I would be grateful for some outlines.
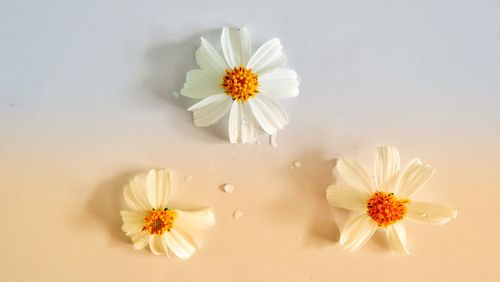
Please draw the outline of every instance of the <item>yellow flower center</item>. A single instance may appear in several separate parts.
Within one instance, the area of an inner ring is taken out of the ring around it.
[[[407,199],[399,199],[392,193],[376,192],[367,200],[367,212],[370,217],[381,227],[387,227],[393,224],[402,219],[406,215],[407,211],[407,205],[410,201]]]
[[[245,101],[259,93],[258,87],[259,85],[258,78],[257,74],[253,73],[251,69],[248,69],[242,66],[238,66],[231,70],[227,69],[224,77],[223,78],[222,85],[224,88],[226,93],[231,96],[233,100],[237,100],[238,102]]]
[[[173,224],[178,214],[173,210],[163,209],[165,210],[155,210],[149,211],[147,216],[144,219],[145,224],[142,229],[146,231],[153,235],[162,235],[165,231],[170,232],[173,226]]]

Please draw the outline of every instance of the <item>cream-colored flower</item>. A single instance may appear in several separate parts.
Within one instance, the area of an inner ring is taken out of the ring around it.
[[[200,69],[188,71],[184,86],[180,93],[184,96],[202,100],[192,106],[188,110],[193,112],[194,124],[199,127],[205,127],[216,123],[229,111],[228,135],[231,143],[248,143],[256,140],[259,127],[271,136],[288,123],[288,118],[285,112],[275,100],[283,98],[293,97],[299,95],[297,73],[292,69],[284,67],[286,58],[282,52],[282,46],[279,39],[271,39],[265,43],[252,54],[249,32],[244,28],[240,29],[223,28],[221,39],[224,60],[207,40],[201,37],[201,45],[194,54]]]
[[[168,203],[170,196],[170,173],[166,170],[150,170],[144,182],[137,175],[124,189],[124,197],[127,204],[131,210],[120,211],[123,221],[122,230],[131,238],[135,249],[142,249],[148,244],[153,254],[158,255],[169,255],[169,250],[181,259],[187,259],[194,253],[197,247],[196,243],[192,236],[193,232],[205,229],[215,224],[214,212],[209,208],[196,211],[183,211],[169,208]]]
[[[389,244],[393,250],[402,253],[409,254],[406,245],[406,232],[403,223],[407,218],[438,225],[446,223],[455,218],[458,210],[449,206],[433,203],[409,200],[430,178],[434,172],[433,168],[417,159],[412,160],[404,170],[400,171],[400,158],[398,150],[393,147],[380,147],[375,155],[374,172],[374,179],[370,174],[367,168],[359,160],[351,158],[341,158],[338,162],[336,168],[340,178],[345,184],[335,184],[328,187],[326,191],[328,202],[333,206],[355,211],[347,221],[341,233],[340,244],[346,249],[352,251],[359,249],[368,241],[376,230],[380,228],[384,230]]]

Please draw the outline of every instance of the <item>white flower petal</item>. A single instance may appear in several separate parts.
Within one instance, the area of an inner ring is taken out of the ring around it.
[[[134,223],[139,224],[144,222],[144,217],[145,219],[146,214],[143,210],[143,212],[137,211],[131,211],[122,210],[120,213],[122,217],[123,222],[126,223]]]
[[[241,131],[240,135],[242,143],[248,143],[256,141],[257,137],[257,122],[248,103],[242,103],[241,106],[242,120],[241,127]]]
[[[232,101],[231,97],[225,94],[217,94],[204,99],[189,108],[188,111],[193,111],[193,117],[195,125],[199,127],[205,127],[211,125],[215,123],[223,117],[231,107]]]
[[[343,181],[347,182],[350,186],[366,193],[372,194],[375,190],[373,188],[373,182],[371,177],[366,166],[362,162],[357,159],[353,158],[348,158],[344,157],[339,159],[336,166],[337,170],[341,177]]]
[[[278,65],[277,62],[281,63],[283,60],[283,55],[282,51],[283,47],[281,44],[279,39],[275,38],[266,42],[253,54],[248,63],[247,68],[251,68],[254,73],[260,74],[264,73],[263,70],[270,71],[269,66],[274,65]]]
[[[390,246],[394,251],[408,255],[409,253],[406,246],[406,231],[404,225],[398,222],[387,227],[386,234],[387,239]]]
[[[200,109],[205,108],[214,104],[220,104],[230,98],[229,96],[225,94],[219,93],[220,94],[213,95],[206,98],[196,103],[187,109],[189,111],[195,111]]]
[[[138,250],[142,249],[148,244],[150,235],[149,233],[145,231],[141,231],[132,237],[131,238],[133,245],[136,250]]]
[[[158,192],[159,190],[158,199],[158,204],[160,209],[162,209],[167,208],[168,202],[170,198],[171,192],[171,178],[170,171],[166,170],[159,170],[158,173]]]
[[[259,69],[258,74],[259,75],[263,75],[269,72],[279,68],[283,68],[285,65],[287,60],[286,56],[282,53],[281,54],[266,66],[262,68]]]
[[[233,101],[230,112],[229,121],[228,131],[230,142],[234,144],[240,142],[244,144],[255,141],[256,137],[256,122],[252,113],[249,107],[248,103],[241,103],[237,101]]]
[[[146,178],[146,191],[149,202],[152,208],[157,210],[162,209],[167,207],[167,203],[170,196],[170,175],[168,171],[162,170],[150,170]]]
[[[228,65],[231,69],[232,68],[242,65],[245,66],[248,62],[251,52],[251,48],[250,37],[248,32],[246,28],[236,29],[224,27],[222,33],[221,39],[222,49]]]
[[[192,70],[187,73],[185,82],[180,94],[187,97],[197,99],[202,99],[216,94],[223,93],[224,91],[222,84],[223,75],[220,75],[202,70]]]
[[[138,192],[141,194],[137,195],[136,193],[133,189],[130,184],[129,184],[125,186],[124,191],[124,198],[127,205],[132,209],[138,211],[143,210],[147,210],[149,209],[149,205],[147,201],[143,198],[142,193],[143,192]]]
[[[174,227],[171,231],[170,233],[175,240],[186,250],[193,253],[196,251],[196,245],[192,237],[189,233],[182,230]]]
[[[242,118],[241,107],[239,102],[237,101],[233,101],[231,106],[228,124],[228,133],[230,141],[233,144],[238,142],[240,133],[240,123]]]
[[[215,217],[212,209],[208,208],[202,210],[194,211],[183,211],[177,210],[178,214],[175,223],[175,227],[183,230],[187,232],[201,230],[206,229],[215,225]]]
[[[350,251],[355,251],[361,247],[370,239],[377,228],[377,226],[369,216],[365,213],[352,215],[345,225],[342,231],[341,236],[339,241],[343,248]]]
[[[224,60],[210,43],[202,37],[201,39],[201,43],[200,47],[196,50],[195,55],[196,60],[201,69],[211,73],[217,74],[220,78],[224,75],[225,71],[228,67]]]
[[[261,94],[249,100],[248,101],[250,107],[255,118],[261,127],[267,134],[272,135],[276,133],[278,129],[282,129],[288,122],[288,117],[283,109],[270,97],[264,94]]]
[[[182,259],[187,259],[193,255],[196,250],[195,246],[189,239],[185,238],[178,233],[174,228],[169,232],[167,232],[162,235],[162,242],[164,247],[167,248],[167,247],[178,257]]]
[[[146,180],[146,193],[148,200],[149,203],[153,210],[154,209],[158,209],[157,200],[157,187],[156,183],[157,179],[156,172],[155,170],[150,170],[147,175]]]
[[[127,184],[124,189],[124,198],[127,205],[127,206],[136,211],[143,210],[147,209],[147,207],[142,205],[141,202],[139,202],[131,190],[130,186]]]
[[[274,98],[283,98],[294,97],[299,94],[298,84],[299,85],[296,72],[292,69],[284,68],[278,68],[259,76],[259,91],[270,96]]]
[[[369,194],[361,192],[357,189],[342,185],[336,184],[328,187],[326,191],[326,197],[330,205],[340,208],[346,209],[354,211],[362,211],[367,209],[367,201]]]
[[[375,180],[378,190],[386,192],[394,192],[394,188],[395,181],[390,181],[391,179],[395,180],[400,169],[400,156],[398,151],[395,147],[387,146],[385,147],[380,147],[375,154],[374,170]]]
[[[151,235],[149,239],[149,246],[151,250],[154,255],[166,255],[168,251],[168,249],[164,248],[163,244],[162,243],[162,239],[160,235]]]
[[[408,212],[407,216],[412,219],[422,221],[427,223],[439,225],[444,224],[448,222],[452,219],[455,219],[457,215],[457,210],[453,207],[445,205],[435,203],[423,202],[417,202],[411,201],[408,205]]]
[[[428,165],[423,165],[421,161],[417,159],[410,162],[404,172],[402,172],[400,178],[397,191],[395,191],[399,197],[404,198],[408,198],[415,194],[418,190],[424,186],[434,173],[434,169]]]
[[[144,224],[143,222],[141,223],[123,223],[122,227],[122,231],[125,232],[127,236],[131,237],[140,232],[141,232]]]
[[[131,209],[139,211],[140,210],[150,210],[151,208],[147,199],[144,188],[141,184],[137,176],[130,181],[128,185],[125,186],[124,191],[124,198],[127,204]]]

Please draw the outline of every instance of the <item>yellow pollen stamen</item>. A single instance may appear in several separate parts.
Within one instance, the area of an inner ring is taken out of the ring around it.
[[[172,210],[165,209],[163,210],[155,210],[149,211],[147,216],[144,219],[145,224],[142,229],[148,232],[153,235],[162,235],[165,231],[170,232],[172,228],[177,215],[176,211]]]
[[[258,78],[257,74],[253,73],[251,69],[248,69],[242,66],[238,66],[231,70],[227,69],[224,77],[223,78],[222,85],[225,90],[226,94],[232,97],[233,100],[237,100],[238,102],[245,101],[259,93],[258,87],[259,85]]]
[[[379,192],[375,192],[367,201],[367,212],[370,217],[377,223],[379,227],[387,227],[393,224],[402,219],[406,215],[407,211],[407,205],[410,201],[407,199],[399,199],[392,193]]]

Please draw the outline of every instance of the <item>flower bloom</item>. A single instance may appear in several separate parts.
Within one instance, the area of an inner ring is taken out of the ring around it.
[[[406,232],[403,223],[407,218],[438,225],[444,224],[456,217],[457,212],[455,208],[441,204],[409,200],[430,178],[434,172],[433,168],[417,159],[412,160],[404,170],[400,171],[400,158],[398,150],[393,147],[380,147],[375,154],[374,177],[370,176],[367,168],[359,160],[351,158],[341,158],[338,162],[336,168],[340,178],[346,184],[335,184],[328,187],[326,191],[327,200],[333,206],[350,210],[354,212],[347,221],[341,233],[340,244],[346,249],[352,251],[359,249],[368,241],[377,229],[381,229],[385,231],[388,242],[392,249],[401,253],[409,254],[406,245]]]
[[[272,39],[266,42],[252,54],[249,32],[244,28],[240,29],[222,28],[221,42],[224,58],[222,58],[212,45],[205,39],[201,37],[201,45],[194,54],[200,69],[192,70],[187,73],[186,80],[180,94],[187,97],[202,100],[191,106],[188,110],[193,112],[194,124],[199,127],[204,127],[214,124],[229,112],[228,135],[231,143],[248,143],[256,140],[259,128],[271,136],[288,124],[288,116],[275,99],[293,97],[299,95],[297,74],[294,70],[284,67],[286,59],[282,51],[282,46],[279,39]]]
[[[122,230],[131,238],[135,249],[142,249],[148,244],[153,254],[158,255],[167,255],[171,252],[181,259],[186,259],[193,255],[197,245],[192,236],[194,232],[213,226],[215,222],[214,214],[210,208],[196,211],[183,211],[169,208],[168,203],[170,196],[170,173],[166,170],[151,170],[147,175],[146,180],[141,182],[137,175],[124,189],[124,197],[127,204],[131,210],[125,210],[120,212],[123,220]]]

